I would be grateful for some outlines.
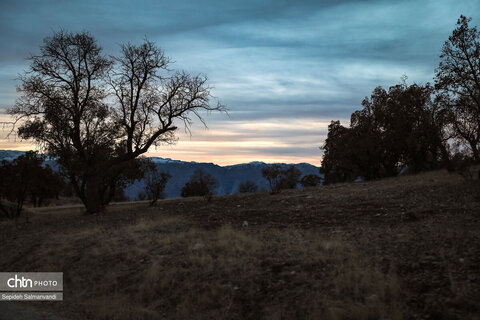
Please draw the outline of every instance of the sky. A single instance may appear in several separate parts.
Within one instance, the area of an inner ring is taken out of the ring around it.
[[[187,161],[208,162],[224,165],[254,161],[295,163],[304,162],[319,166],[322,158],[321,146],[326,138],[328,124],[333,120],[340,120],[347,126],[352,112],[361,108],[361,101],[377,86],[388,87],[399,83],[403,74],[408,76],[407,84],[432,82],[442,46],[454,28],[460,13],[473,18],[472,25],[480,25],[480,0],[388,0],[314,0],[310,1],[262,0],[227,1],[223,0],[200,1],[196,0],[173,1],[93,0],[71,1],[0,0],[0,121],[8,119],[5,110],[12,106],[19,95],[16,91],[18,75],[28,68],[27,56],[38,53],[43,39],[62,28],[74,32],[88,30],[108,54],[116,54],[121,43],[141,43],[145,37],[156,42],[175,63],[172,68],[190,73],[207,75],[214,95],[228,108],[228,113],[212,114],[206,117],[207,129],[197,121],[189,133],[179,129],[177,144],[149,150],[150,155]],[[5,137],[7,129],[0,126],[0,149],[27,150],[34,148],[32,142]]]

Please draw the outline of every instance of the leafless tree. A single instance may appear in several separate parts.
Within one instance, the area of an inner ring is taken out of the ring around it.
[[[143,167],[145,182],[145,191],[146,195],[150,201],[149,206],[152,206],[156,203],[158,199],[164,199],[164,191],[167,184],[169,180],[172,176],[168,172],[160,171],[156,164],[148,158],[143,158]]]
[[[171,62],[154,43],[145,39],[141,45],[125,44],[121,46],[121,53],[117,56],[106,56],[89,32],[72,33],[61,30],[50,37],[45,38],[39,55],[29,57],[30,67],[21,77],[21,84],[18,90],[22,95],[8,112],[14,116],[18,125],[18,135],[25,139],[33,139],[51,155],[56,157],[86,207],[88,213],[96,213],[102,210],[104,205],[105,183],[109,176],[118,172],[117,168],[143,154],[153,145],[175,142],[175,132],[180,124],[191,126],[193,116],[204,122],[200,111],[225,111],[224,106],[219,103],[212,104],[211,88],[207,84],[207,77],[200,75],[194,76],[170,69]]]

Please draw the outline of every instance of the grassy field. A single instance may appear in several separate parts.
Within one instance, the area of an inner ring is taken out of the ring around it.
[[[64,302],[21,303],[20,307],[48,318],[55,316],[65,319],[480,319],[480,186],[478,181],[467,181],[457,175],[444,172],[432,172],[426,174],[369,182],[285,191],[277,195],[265,193],[216,197],[209,204],[201,199],[177,199],[160,201],[151,209],[143,203],[113,206],[102,216],[83,216],[78,208],[33,210],[32,223],[16,228],[11,221],[0,221],[0,271],[64,271]]]

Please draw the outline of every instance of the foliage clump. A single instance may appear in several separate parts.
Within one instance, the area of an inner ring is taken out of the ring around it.
[[[299,170],[292,165],[284,169],[278,164],[272,164],[262,169],[262,176],[267,180],[272,194],[278,193],[283,189],[292,189],[296,188],[300,178],[301,174],[300,170]]]
[[[301,180],[300,181],[302,187],[315,187],[320,185],[322,181],[322,179],[320,176],[313,174],[309,174],[304,176],[303,176]]]
[[[213,192],[218,185],[218,181],[215,177],[201,169],[196,169],[190,179],[181,190],[181,197],[188,197],[199,196],[204,197],[205,200],[210,201],[214,193]]]
[[[258,186],[255,182],[251,181],[245,181],[239,185],[239,190],[238,188],[239,193],[256,193],[258,190]]]
[[[6,218],[17,221],[23,209],[26,200],[30,198],[34,206],[41,206],[44,200],[58,197],[65,183],[60,175],[52,170],[48,164],[44,165],[45,156],[39,155],[35,152],[29,151],[10,162],[4,160],[0,166],[0,210]],[[2,200],[6,200],[14,205],[6,205],[2,204]],[[28,213],[25,220],[28,222]]]

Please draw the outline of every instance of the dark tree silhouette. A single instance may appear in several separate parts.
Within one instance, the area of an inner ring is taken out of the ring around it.
[[[279,193],[283,189],[289,189],[296,188],[300,178],[301,173],[298,169],[293,166],[289,166],[288,168],[284,169],[278,164],[272,164],[262,169],[262,176],[268,181],[270,189],[272,194]]]
[[[441,60],[435,74],[435,86],[438,91],[438,95],[437,100],[446,112],[453,131],[456,137],[466,142],[476,162],[480,162],[480,65],[480,32],[474,27],[468,26],[471,19],[462,15],[458,20],[456,30],[455,28],[448,40],[444,43],[440,57]]]
[[[337,121],[330,124],[326,141],[323,146],[324,156],[322,163],[321,173],[325,173],[325,183],[352,181],[359,176],[367,180],[397,175],[402,170],[407,169],[411,172],[418,172],[438,168],[449,161],[449,154],[446,141],[444,113],[432,101],[433,88],[428,84],[421,86],[415,84],[408,86],[404,83],[389,88],[389,92],[378,86],[373,92],[370,99],[366,97],[362,103],[364,109],[356,111],[352,114],[350,128],[344,127]]]
[[[169,179],[172,177],[168,172],[159,171],[157,165],[149,159],[144,159],[144,166],[146,185],[145,187],[146,195],[150,201],[150,206],[154,205],[158,199],[164,199],[164,191]]]
[[[324,174],[325,184],[344,182],[349,180],[353,180],[358,173],[353,159],[352,150],[353,142],[352,144],[353,136],[351,133],[352,129],[342,126],[339,121],[332,121],[328,127],[328,132],[327,137],[322,147],[324,154],[323,153],[322,165],[320,169],[320,173]]]
[[[32,201],[34,207],[42,206],[45,199],[58,199],[61,191],[65,189],[67,185],[61,175],[53,171],[50,166],[46,165],[37,168],[33,177],[34,179],[30,185],[28,195]],[[37,156],[37,158],[44,159],[44,156]]]
[[[7,218],[15,220],[16,224],[22,211],[25,201],[29,196],[34,198],[41,199],[52,198],[57,196],[63,184],[62,178],[47,165],[43,167],[44,157],[30,151],[18,157],[11,162],[3,161],[0,167],[0,209]],[[2,198],[14,203],[13,207],[7,208],[2,202]],[[28,214],[26,214],[26,221],[28,222]]]
[[[256,193],[258,190],[258,186],[255,182],[251,181],[245,181],[239,185],[239,190],[238,188],[239,193]]]
[[[263,168],[261,172],[263,177],[268,181],[270,189],[272,194],[277,193],[279,193],[281,189],[280,181],[281,177],[281,166],[277,164],[273,164]]]
[[[213,195],[213,190],[217,187],[218,183],[217,179],[210,174],[205,172],[201,169],[196,169],[190,179],[181,190],[181,197],[203,196],[205,200],[210,201]]]
[[[300,170],[299,170],[292,165],[285,169],[281,170],[280,175],[280,188],[283,189],[294,189],[298,186],[297,185],[299,182],[301,174]]]
[[[169,58],[152,42],[145,40],[141,45],[125,44],[121,46],[121,53],[114,57],[107,56],[89,33],[70,33],[62,30],[45,39],[39,55],[30,57],[30,68],[21,77],[21,84],[18,89],[22,95],[8,112],[16,117],[19,137],[36,141],[51,156],[58,157],[58,161],[86,208],[88,214],[101,211],[108,197],[107,186],[121,171],[121,166],[146,152],[152,146],[164,143],[172,143],[175,139],[174,134],[179,123],[189,127],[192,122],[192,115],[203,121],[200,111],[221,111],[225,108],[219,103],[212,105],[210,91],[206,77],[171,71]]]
[[[138,158],[121,163],[111,168],[109,172],[103,178],[101,182],[101,192],[103,193],[102,200],[102,207],[109,204],[112,201],[126,201],[127,198],[124,193],[124,189],[129,185],[133,183],[137,180],[141,180],[145,176],[144,158]]]
[[[320,176],[313,174],[310,174],[303,176],[300,182],[303,187],[315,187],[320,185],[322,181],[322,179]]]

